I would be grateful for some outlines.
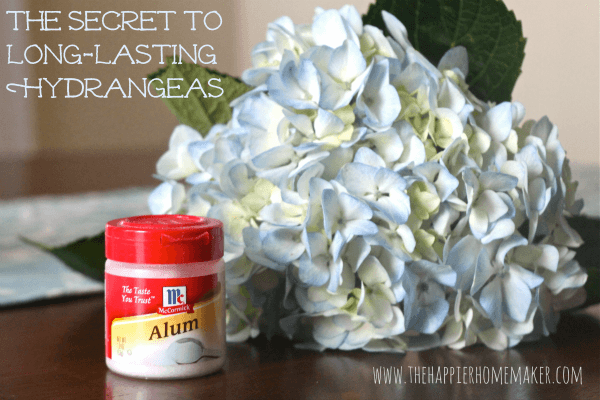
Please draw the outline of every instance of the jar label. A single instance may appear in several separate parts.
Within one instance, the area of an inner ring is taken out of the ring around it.
[[[217,273],[198,277],[158,279],[124,277],[106,273],[106,356],[115,361],[134,365],[159,366],[190,364],[203,360],[209,360],[222,356],[224,332],[224,292]]]

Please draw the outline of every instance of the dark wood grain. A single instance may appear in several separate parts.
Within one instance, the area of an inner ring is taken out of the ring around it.
[[[269,398],[327,399],[420,398],[561,399],[600,399],[600,306],[594,306],[573,314],[565,314],[560,322],[558,333],[537,343],[522,344],[511,350],[498,352],[479,346],[462,351],[438,349],[418,353],[412,352],[403,355],[334,351],[320,353],[296,349],[286,340],[278,339],[268,342],[261,337],[248,343],[228,345],[228,358],[223,370],[207,377],[176,381],[146,381],[125,378],[108,372],[104,362],[103,321],[104,305],[102,296],[69,299],[57,302],[0,310],[0,399],[162,399],[246,399]],[[582,370],[582,384],[457,384],[418,384],[409,382],[409,367],[428,367],[488,366],[537,367],[550,367],[550,379],[554,380],[556,368],[566,366]],[[403,384],[374,384],[373,369],[381,366],[403,368]]]

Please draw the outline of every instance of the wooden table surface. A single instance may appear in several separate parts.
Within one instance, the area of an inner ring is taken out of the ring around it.
[[[312,399],[438,398],[535,399],[542,398],[565,399],[600,399],[600,306],[596,305],[576,313],[563,315],[557,334],[536,343],[522,344],[511,350],[498,352],[479,346],[462,351],[438,349],[418,353],[396,354],[332,351],[322,353],[296,349],[287,341],[280,339],[268,342],[260,337],[248,343],[228,345],[228,358],[222,371],[202,378],[174,381],[147,381],[124,378],[109,372],[104,362],[104,304],[102,295],[67,299],[0,310],[0,399],[137,399],[257,399],[261,398]],[[456,373],[452,385],[446,377],[446,383],[415,383],[414,372],[418,367],[470,367],[509,367],[535,370],[538,377],[541,369],[544,382],[514,384],[458,384]],[[402,384],[375,383],[373,370],[381,368],[402,368]],[[576,377],[580,370],[579,382],[565,384],[563,379]],[[546,380],[546,366],[550,372]]]

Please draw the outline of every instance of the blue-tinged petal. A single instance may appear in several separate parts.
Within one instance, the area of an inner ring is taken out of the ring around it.
[[[551,290],[554,295],[556,295],[566,289],[579,288],[583,286],[589,277],[577,261],[571,260],[559,270],[559,273],[553,274],[545,274],[546,278],[543,285],[546,286]]]
[[[439,196],[442,202],[447,200],[446,199],[455,191],[459,184],[459,181],[443,166],[439,171],[437,178],[434,182]]]
[[[323,179],[330,180],[334,179],[338,174],[341,168],[346,164],[352,161],[354,154],[354,150],[350,148],[339,147],[330,151],[330,155],[326,158],[320,161],[324,166]]]
[[[322,73],[321,78],[321,84],[322,86],[319,107],[323,109],[331,110],[335,110],[349,105],[355,92],[348,90],[343,84],[336,81],[328,75]]]
[[[481,242],[471,235],[467,235],[452,247],[445,263],[451,266],[457,274],[457,279],[455,287],[457,290],[461,290],[468,294],[472,286],[478,259],[482,248]]]
[[[366,197],[367,195],[375,193],[377,189],[375,182],[375,177],[377,172],[377,168],[364,164],[356,162],[350,163],[343,166],[338,175],[337,180],[352,194],[361,197]]]
[[[262,220],[274,225],[285,226],[289,226],[289,227],[301,225],[304,220],[306,209],[306,207],[283,203],[273,203],[266,206],[261,210],[259,215]]]
[[[377,283],[382,283],[389,286],[391,283],[390,279],[386,270],[377,258],[369,254],[365,259],[358,270],[358,275],[362,282],[369,286],[373,285]]]
[[[560,257],[558,249],[552,245],[540,245],[542,252],[540,256],[535,262],[536,265],[552,271],[556,272],[558,267]]]
[[[505,238],[511,235],[515,232],[515,223],[510,219],[506,218],[500,220],[493,224],[488,234],[485,235],[481,240],[482,244],[487,244],[495,240]]]
[[[528,192],[529,198],[529,204],[531,209],[539,212],[543,211],[547,203],[546,198],[546,187],[545,180],[539,176],[529,183],[529,188]]]
[[[481,127],[497,142],[503,142],[509,135],[512,128],[512,108],[510,102],[502,102],[486,112],[483,117],[481,123]]]
[[[526,113],[525,107],[519,102],[516,101],[511,104],[513,120],[513,127],[517,127],[522,121],[525,116],[525,111]]]
[[[441,72],[446,69],[452,69],[457,68],[462,73],[464,79],[468,74],[468,56],[466,48],[463,46],[454,46],[443,55],[438,64],[438,68]]]
[[[512,264],[510,267],[510,273],[515,275],[518,279],[526,284],[530,289],[534,289],[540,285],[545,281],[543,277],[516,264]]]
[[[366,25],[362,28],[364,29],[363,42],[365,38],[370,49],[366,51],[374,52],[378,55],[384,57],[388,60],[394,58],[395,53],[390,41],[386,38],[381,29],[370,25]]]
[[[381,263],[386,270],[391,281],[394,282],[398,282],[401,278],[404,272],[405,266],[405,262],[397,257],[389,251],[383,248],[380,254],[379,254],[378,258]]]
[[[489,224],[488,217],[486,210],[478,207],[472,207],[469,217],[469,223],[472,233],[476,238],[480,239],[484,237],[487,232]]]
[[[368,147],[362,147],[357,150],[354,158],[354,162],[368,165],[374,167],[381,168],[385,168],[386,164],[384,160],[376,153]]]
[[[475,295],[486,283],[490,277],[494,275],[498,271],[492,265],[488,251],[484,248],[482,248],[477,258],[477,262],[473,279],[473,284],[470,289],[470,294]]]
[[[379,168],[376,173],[374,178],[378,188],[380,192],[387,193],[393,193],[397,194],[399,191],[403,191],[407,186],[406,180],[397,173],[389,169],[385,168]]]
[[[502,285],[504,303],[507,315],[515,321],[522,322],[526,319],[528,310],[532,300],[532,295],[531,290],[526,283],[521,280],[520,277],[511,270],[501,279]]]
[[[306,284],[313,286],[322,286],[329,280],[330,274],[328,262],[332,261],[327,257],[322,256],[316,257],[311,260],[305,252],[299,259],[299,279]]]
[[[316,150],[320,149],[324,147],[323,143],[309,142],[304,142],[306,143],[302,143],[299,145],[294,147],[295,152],[299,155],[305,155],[315,150]]]
[[[465,97],[460,90],[456,84],[450,79],[445,79],[440,88],[440,92],[438,96],[438,107],[448,108],[453,112],[458,115],[463,109],[466,103]]]
[[[441,203],[438,213],[433,217],[432,223],[432,227],[436,233],[442,236],[446,237],[450,234],[452,225],[457,221],[460,216],[460,212],[453,206],[456,205],[449,202]]]
[[[460,138],[463,133],[463,125],[458,115],[452,109],[440,107],[435,109],[434,114],[437,120],[435,131],[432,132],[432,137],[435,143],[439,146],[446,148],[455,140]]]
[[[305,250],[305,246],[300,239],[301,232],[296,229],[279,228],[267,231],[262,241],[262,245],[265,256],[274,261],[282,265],[285,265],[299,258]]]
[[[194,163],[187,150],[187,146],[184,145],[171,148],[158,159],[156,166],[158,174],[168,179],[178,180],[186,177],[197,171],[196,165]]]
[[[357,143],[363,140],[367,132],[367,128],[363,127],[355,127],[350,140],[343,142],[340,146],[344,148],[348,148],[353,146]]]
[[[436,84],[437,81],[442,78],[442,73],[421,53],[412,47],[406,48],[406,57],[409,63],[417,63],[425,69],[430,76],[431,80],[429,86],[437,89]]]
[[[487,171],[481,173],[479,177],[480,184],[483,189],[488,189],[497,192],[504,192],[509,191],[516,187],[519,181],[517,177],[502,173]]]
[[[161,184],[153,190],[148,199],[148,204],[151,214],[159,214],[176,213],[180,208],[185,198],[185,190],[184,185],[170,181],[168,181]]]
[[[276,270],[283,270],[282,266],[266,257],[262,249],[262,245],[258,229],[251,227],[247,227],[243,229],[242,236],[243,234],[244,251],[247,257],[252,261],[260,265]]]
[[[332,238],[332,230],[338,225],[338,221],[342,216],[342,210],[337,195],[333,189],[326,189],[322,191],[322,199],[323,217],[324,229],[328,237]]]
[[[365,84],[358,95],[356,110],[365,116],[363,122],[368,126],[377,130],[383,130],[389,128],[396,119],[400,112],[401,108],[401,104],[397,90],[389,83],[389,62],[385,59],[376,63],[370,73]]]
[[[514,234],[508,238],[503,241],[498,248],[495,259],[498,264],[503,265],[505,261],[506,255],[510,250],[516,247],[521,246],[527,245],[527,239],[517,234]]]
[[[301,59],[300,64],[298,69],[298,73],[297,78],[298,84],[304,91],[308,97],[307,100],[317,104],[319,103],[320,91],[319,73],[317,69],[311,60],[305,59]]]
[[[396,229],[396,233],[400,236],[405,247],[407,251],[412,253],[416,246],[416,241],[414,235],[412,231],[408,225],[402,224]]]
[[[503,164],[507,161],[508,157],[508,151],[505,145],[498,142],[492,141],[489,148],[487,152],[482,155],[481,166],[482,170],[499,170]]]
[[[295,168],[296,167],[295,163],[290,163],[290,164],[275,168],[272,169],[260,170],[255,173],[258,177],[266,180],[280,187],[284,186],[287,179]]]
[[[309,289],[313,287],[305,288],[296,286],[294,292],[294,296],[296,300],[302,309],[307,313],[313,314],[314,313],[321,313],[330,310],[335,309],[336,305],[326,300],[322,301],[316,302],[310,299],[308,295]]]
[[[350,266],[354,273],[358,269],[364,260],[369,254],[371,250],[371,246],[361,237],[356,237],[348,243],[344,252],[343,258]]]
[[[436,267],[435,273],[432,277],[432,279],[441,284],[450,287],[456,286],[457,274],[450,266],[446,265],[442,265],[438,264]]]
[[[343,283],[342,280],[343,261],[340,258],[336,261],[332,261],[328,263],[330,276],[329,282],[327,286],[327,291],[333,294],[337,292],[339,286]]]
[[[363,24],[362,19],[360,15],[355,6],[351,5],[344,5],[339,10],[340,14],[345,20],[357,35],[361,35],[363,30]]]
[[[379,210],[389,219],[398,224],[405,224],[408,220],[410,213],[410,201],[408,195],[401,192],[395,195],[394,198],[388,197],[383,197],[375,202],[371,202],[372,206]]]
[[[531,135],[538,137],[544,142],[548,142],[547,141],[550,136],[552,132],[556,127],[549,119],[547,116],[543,116],[540,120],[535,123],[531,129]]]
[[[509,211],[508,207],[502,199],[496,192],[490,190],[486,190],[481,193],[479,197],[476,201],[474,207],[480,211],[484,211],[487,216],[488,223],[494,222],[504,215]]]
[[[426,162],[412,169],[414,174],[426,178],[428,181],[433,183],[439,196],[441,201],[445,201],[454,191],[459,186],[459,181],[448,171],[446,167],[436,162]]]
[[[295,153],[292,147],[288,145],[283,145],[274,147],[256,156],[252,160],[252,162],[255,167],[259,169],[270,169],[286,165],[290,162],[295,155]]]
[[[301,132],[306,133],[314,133],[313,127],[310,118],[306,115],[302,114],[298,114],[284,109],[283,113],[293,126],[300,130]]]
[[[396,303],[400,303],[405,298],[406,294],[406,292],[402,284],[402,281],[397,281],[399,282],[394,283],[391,288],[395,297]]]
[[[315,163],[302,172],[298,180],[296,187],[296,191],[300,197],[304,200],[308,200],[310,193],[310,182],[312,178],[316,177],[320,177],[324,170],[324,166],[320,163]]]
[[[502,324],[503,305],[502,286],[501,278],[495,278],[483,288],[479,301],[484,311],[485,311],[495,327],[499,328]]]
[[[331,56],[328,67],[329,75],[341,82],[351,82],[357,77],[366,69],[367,65],[366,61],[363,56],[358,45],[353,41],[349,40],[345,40],[343,45],[334,50]]]
[[[323,192],[327,189],[333,190],[331,183],[319,177],[312,177],[309,181],[309,195],[310,199],[316,202],[321,203],[322,196]]]
[[[361,315],[367,317],[370,323],[377,328],[381,328],[388,324],[393,319],[394,315],[392,310],[392,306],[388,298],[378,290],[374,290],[369,294],[367,294],[358,312]]]
[[[410,93],[416,92],[419,88],[424,87],[428,85],[428,77],[427,72],[421,65],[416,63],[412,63],[402,70],[400,74],[393,79],[395,80],[391,83],[395,86],[402,86]]]
[[[496,193],[505,204],[508,208],[508,212],[500,218],[505,218],[511,219],[515,217],[516,213],[516,209],[512,199],[507,193],[499,192]]]
[[[406,29],[402,22],[397,19],[394,15],[384,10],[382,12],[382,16],[385,24],[392,37],[406,50],[407,48],[412,47],[408,39],[408,34]]]
[[[319,317],[312,320],[313,332],[313,338],[320,344],[328,348],[336,349],[344,343],[349,333],[344,329],[336,325],[333,321],[331,317]]]
[[[348,336],[343,344],[338,348],[341,350],[352,350],[361,348],[367,344],[372,338],[374,334],[374,328],[371,324],[363,323],[360,327],[350,331]]]
[[[214,159],[211,159],[210,152],[204,154],[200,160],[201,165],[207,166],[211,163],[219,162],[220,163],[226,163],[234,159],[239,159],[243,148],[240,138],[237,133],[233,133],[232,135],[217,139],[215,143],[214,154]]]
[[[526,166],[529,177],[533,177],[540,176],[543,172],[544,168],[543,163],[539,155],[537,148],[531,144],[526,144],[515,156],[515,160],[524,163]]]
[[[340,14],[337,10],[329,10],[323,12],[315,17],[312,26],[312,35],[316,45],[319,46],[327,46],[334,49],[342,45],[348,37],[345,24]]]
[[[322,164],[318,163],[328,157],[330,153],[326,151],[322,152],[313,153],[307,155],[299,161],[297,167],[291,171],[288,177],[291,179],[295,177],[299,174],[310,168],[314,165],[320,164],[320,168],[323,168]]]
[[[202,216],[206,216],[211,206],[211,203],[202,197],[202,193],[195,192],[194,189],[196,188],[192,188],[188,193],[187,214],[191,215]]]
[[[204,159],[216,145],[210,141],[206,140],[198,141],[191,142],[188,146],[188,151],[192,159],[196,166],[200,170],[205,170],[209,166],[212,161],[211,159],[206,160]]]
[[[248,168],[246,164],[238,160],[233,160],[223,167],[220,178],[220,187],[226,194],[233,198],[238,197],[242,197],[248,193],[252,188],[254,182],[250,177],[251,172]]]
[[[472,168],[465,168],[462,173],[463,179],[466,185],[470,187],[475,194],[478,193],[480,185],[479,181]],[[469,198],[469,202],[473,201]]]
[[[265,67],[263,68],[248,69],[243,72],[241,77],[242,81],[248,85],[253,86],[259,86],[265,83],[271,75],[277,73],[277,69],[274,67]]]
[[[338,231],[334,235],[333,239],[331,243],[331,247],[330,249],[333,259],[337,261],[339,259],[342,252],[346,243],[346,239],[342,234],[342,233]]]
[[[209,182],[212,178],[212,174],[205,172],[200,172],[192,174],[185,179],[185,182],[191,185],[198,185]]]
[[[174,148],[179,146],[179,145],[191,143],[193,141],[199,141],[203,139],[199,132],[192,128],[186,125],[182,124],[176,127],[172,133],[169,142],[169,148]]]
[[[403,120],[394,124],[394,126],[397,130],[402,140],[404,148],[396,166],[394,166],[394,170],[396,171],[410,165],[419,165],[426,161],[426,155],[423,142],[417,137],[412,126],[408,121]]]
[[[365,220],[352,220],[345,223],[341,230],[341,232],[347,240],[355,236],[368,236],[377,234],[378,230],[377,226],[374,222]]]
[[[400,137],[396,129],[392,128],[382,132],[376,132],[370,133],[365,136],[365,139],[370,141],[375,147],[376,153],[381,156],[386,163],[392,163],[397,161],[403,153],[404,146]]]
[[[344,129],[345,125],[343,121],[333,113],[323,109],[319,108],[316,118],[314,122],[315,136],[320,139],[326,136],[333,134],[339,133]]]
[[[341,210],[343,216],[346,221],[355,220],[370,220],[373,215],[371,208],[364,202],[356,197],[345,193],[340,193],[338,197]]]
[[[404,300],[404,309],[406,329],[429,334],[436,332],[445,320],[449,310],[449,304],[444,298],[444,293],[436,283],[431,282],[426,284],[427,288],[421,291],[416,287],[407,289],[407,294]]]

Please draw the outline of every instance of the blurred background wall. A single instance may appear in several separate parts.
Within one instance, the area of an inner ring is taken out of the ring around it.
[[[166,150],[170,133],[177,122],[160,99],[136,97],[124,100],[115,92],[107,99],[68,99],[57,89],[58,98],[22,98],[22,94],[7,92],[6,84],[28,78],[34,81],[43,76],[54,82],[58,77],[99,78],[108,87],[115,77],[126,83],[128,78],[140,79],[160,67],[155,52],[151,63],[144,65],[132,65],[123,58],[117,65],[59,65],[55,63],[31,65],[7,65],[6,44],[13,44],[13,54],[21,57],[24,47],[34,43],[51,46],[75,44],[87,52],[94,50],[94,44],[101,44],[101,53],[113,58],[124,43],[133,49],[138,44],[182,44],[186,48],[210,43],[215,49],[218,64],[210,67],[238,76],[250,65],[250,52],[253,46],[264,39],[267,23],[287,14],[297,23],[310,23],[315,6],[338,9],[349,0],[307,0],[300,2],[260,0],[182,0],[178,1],[110,0],[97,1],[81,0],[2,0],[0,7],[0,31],[3,43],[0,65],[0,198],[47,193],[66,193],[155,183],[151,176],[157,159]],[[571,160],[580,164],[599,164],[599,28],[598,9],[594,3],[582,0],[567,2],[559,0],[504,0],[523,23],[524,34],[527,39],[525,63],[512,98],[525,104],[528,118],[537,119],[546,115],[559,126],[560,138]],[[68,13],[72,10],[175,10],[179,15],[170,25],[170,31],[143,32],[131,31],[72,32],[68,30]],[[61,10],[62,32],[12,30],[12,16],[6,15],[7,10]],[[181,19],[184,10],[219,11],[224,20],[221,28],[212,32],[205,29],[189,31],[189,24],[181,25],[172,23]],[[367,10],[369,0],[354,0],[354,4],[361,13]]]

